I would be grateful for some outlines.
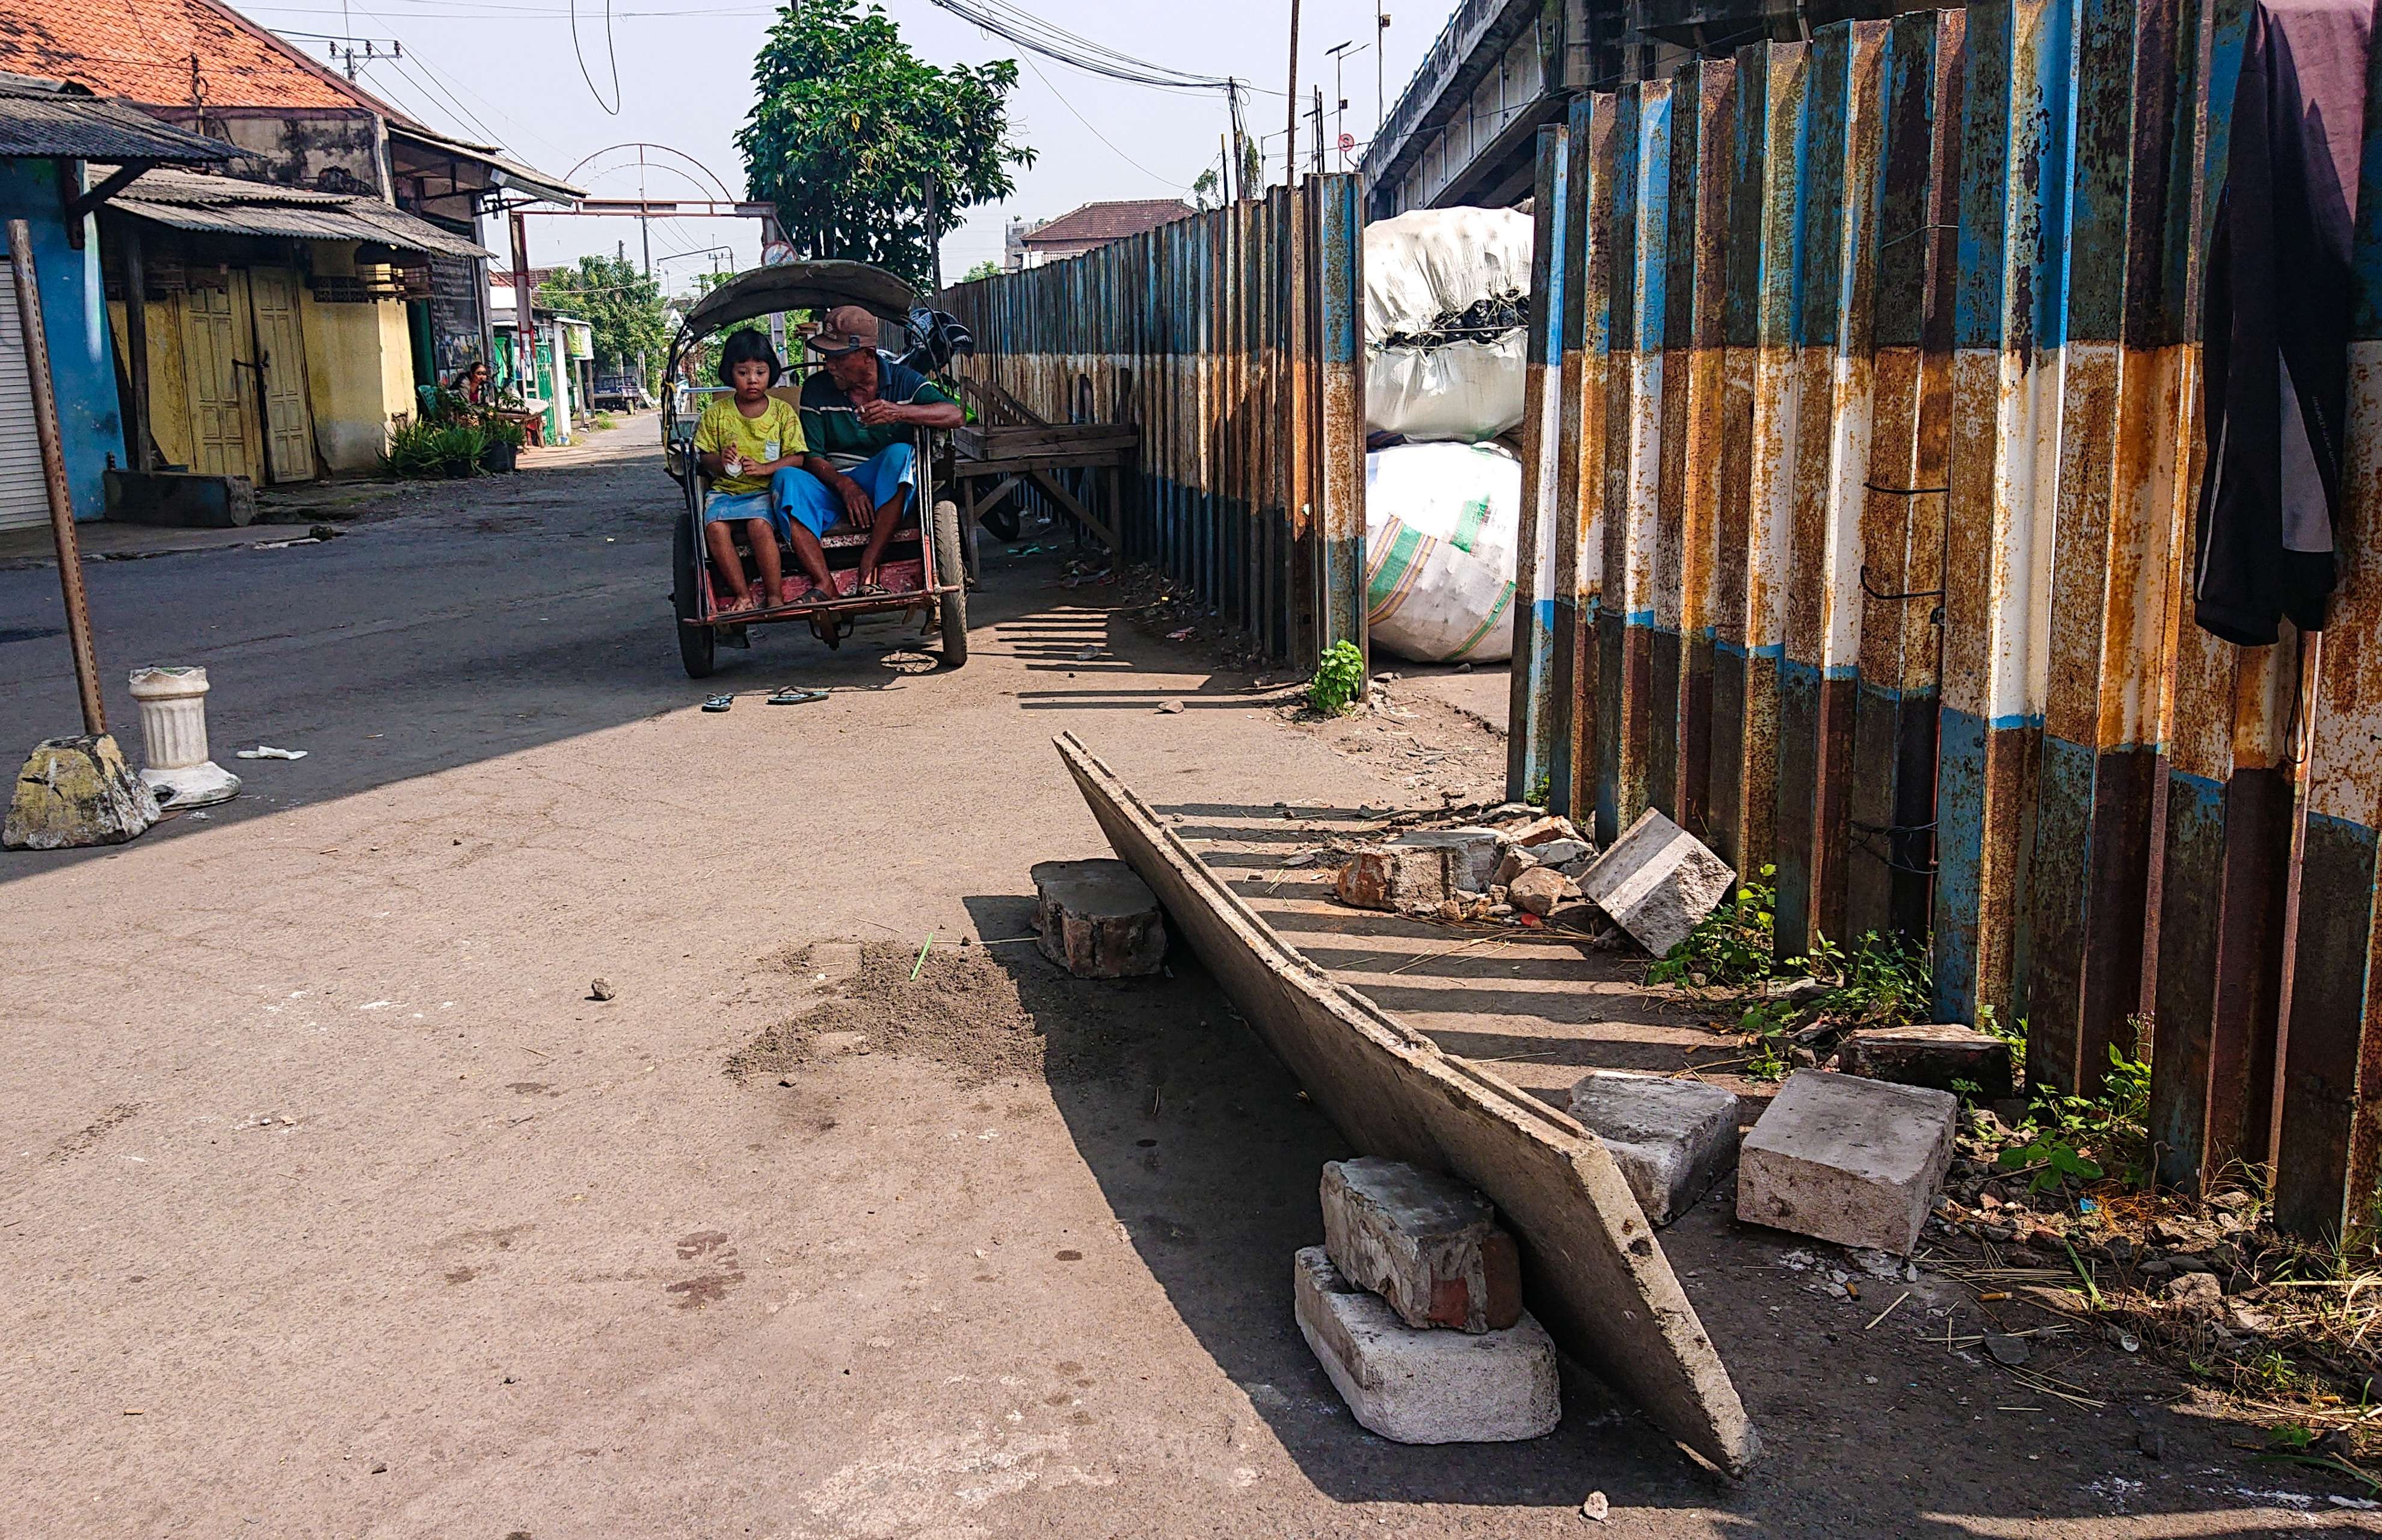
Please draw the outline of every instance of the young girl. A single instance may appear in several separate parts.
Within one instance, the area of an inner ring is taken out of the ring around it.
[[[748,327],[727,338],[718,376],[733,396],[714,400],[699,419],[694,439],[702,469],[712,478],[712,494],[706,507],[706,542],[715,571],[730,596],[718,612],[731,613],[753,609],[755,601],[734,548],[733,521],[742,520],[759,571],[764,605],[774,608],[787,602],[778,545],[781,538],[790,540],[805,574],[825,598],[836,593],[823,548],[806,528],[797,535],[778,481],[789,473],[797,474],[806,449],[796,408],[767,394],[782,369],[766,336]]]

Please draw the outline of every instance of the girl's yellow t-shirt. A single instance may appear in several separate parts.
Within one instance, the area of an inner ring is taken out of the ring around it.
[[[768,462],[807,450],[796,407],[773,396],[766,399],[766,409],[759,416],[744,416],[731,395],[714,399],[699,419],[693,442],[700,452],[720,452],[733,446],[746,462]],[[724,475],[715,478],[712,489],[726,496],[767,491],[768,484],[766,478]]]

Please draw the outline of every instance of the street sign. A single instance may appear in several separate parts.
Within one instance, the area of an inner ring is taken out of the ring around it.
[[[796,259],[794,250],[790,243],[783,241],[772,241],[764,246],[760,258],[762,266],[773,266],[786,265]]]
[[[1344,155],[1356,150],[1357,141],[1354,135],[1344,131],[1338,137],[1338,147]]]

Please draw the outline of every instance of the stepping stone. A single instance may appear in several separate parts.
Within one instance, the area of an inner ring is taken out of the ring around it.
[[[1505,1329],[1475,1335],[1408,1327],[1382,1300],[1352,1285],[1333,1265],[1324,1248],[1306,1248],[1295,1259],[1295,1314],[1303,1337],[1360,1424],[1381,1436],[1406,1444],[1516,1441],[1540,1436],[1554,1429],[1561,1418],[1556,1357],[1552,1338],[1526,1312]]]
[[[1331,1259],[1345,1276],[1382,1296],[1398,1316],[1412,1327],[1443,1326],[1477,1334],[1511,1326],[1522,1314],[1517,1251],[1511,1238],[1496,1225],[1493,1206],[1462,1181],[1384,1158],[1367,1157],[1325,1164],[1320,1189],[1326,1244]]]
[[[1971,1083],[1980,1101],[1988,1102],[2009,1095],[2013,1085],[2009,1043],[1959,1024],[1918,1024],[1900,1027],[1867,1029],[1850,1033],[1843,1044],[1844,1065],[1850,1073],[1877,1079],[1956,1092],[1955,1080]]]
[[[1739,1103],[1734,1092],[1697,1080],[1623,1071],[1592,1070],[1571,1088],[1570,1114],[1598,1137],[1611,1152],[1651,1225],[1668,1225],[1689,1209],[1735,1162],[1738,1140]]]
[[[1167,944],[1162,912],[1148,887],[1123,860],[1102,859],[1038,863],[1030,869],[1038,890],[1037,928],[1038,946],[1044,955],[1080,978],[1109,979],[1155,974],[1161,968]]]
[[[1958,1101],[1949,1092],[1820,1071],[1803,1071],[1790,1077],[1742,1143],[1737,1187],[1737,1218],[1842,1244],[1907,1255],[1915,1243],[1953,1152]]]
[[[1695,925],[1717,906],[1736,880],[1734,871],[1708,848],[1656,809],[1650,808],[1578,879],[1580,892],[1655,957],[1662,957],[1688,936]]]

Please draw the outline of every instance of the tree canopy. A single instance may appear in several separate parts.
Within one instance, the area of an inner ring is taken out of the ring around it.
[[[588,322],[597,365],[608,371],[632,367],[642,353],[648,375],[660,370],[669,339],[659,284],[623,256],[584,255],[574,268],[558,268],[538,290],[537,303]]]
[[[1007,196],[1014,190],[1009,168],[1031,166],[1035,152],[1009,139],[1007,99],[1019,79],[1015,60],[936,67],[915,57],[880,6],[852,0],[805,0],[781,10],[755,62],[756,105],[736,141],[746,160],[751,197],[774,203],[787,238],[801,257],[854,259],[879,265],[923,289],[931,275],[926,212],[929,179],[935,183],[941,228],[950,231],[964,210]]]

